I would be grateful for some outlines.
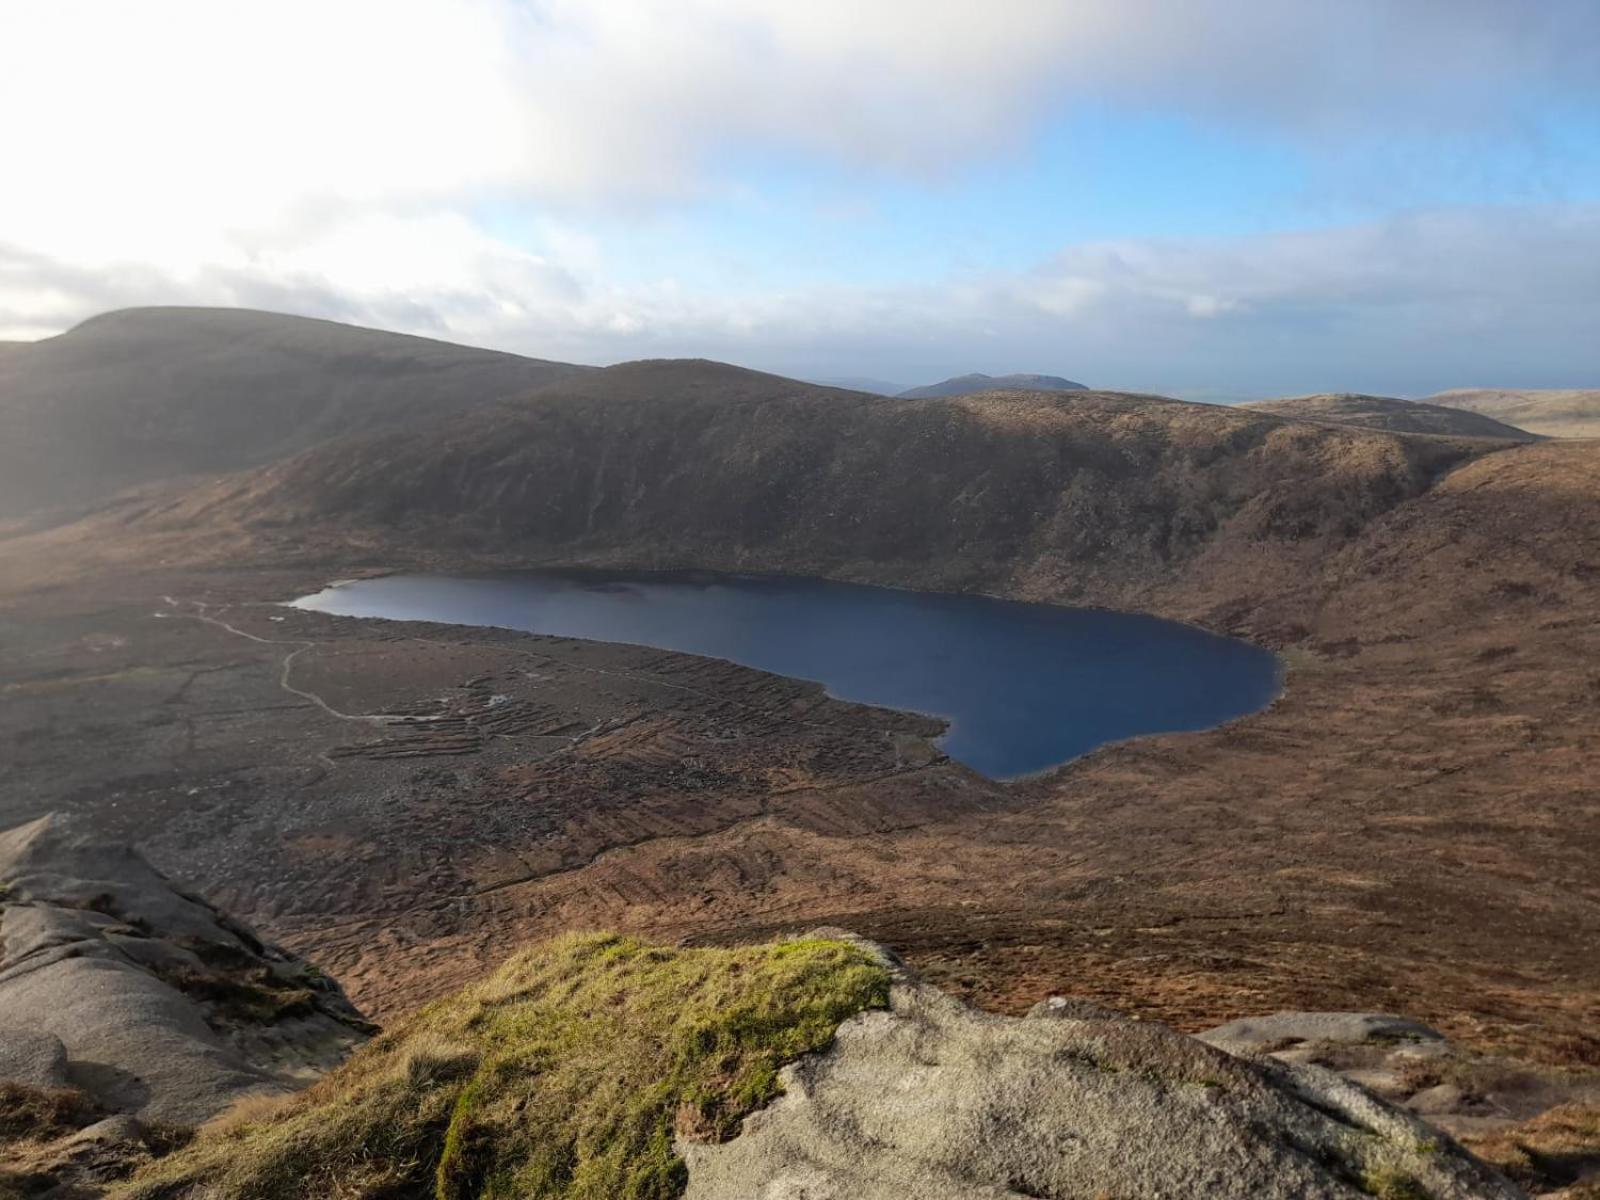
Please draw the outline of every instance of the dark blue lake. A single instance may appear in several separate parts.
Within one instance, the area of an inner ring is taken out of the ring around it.
[[[1108,742],[1143,734],[1208,728],[1267,706],[1280,686],[1275,655],[1246,643],[1154,617],[799,579],[692,573],[537,572],[468,576],[397,575],[339,584],[295,602],[296,606],[334,614],[502,627],[545,634],[638,644],[720,658],[778,674],[818,681],[836,698],[939,715],[951,723],[939,746],[951,756],[992,778],[1014,777],[1054,766]]]

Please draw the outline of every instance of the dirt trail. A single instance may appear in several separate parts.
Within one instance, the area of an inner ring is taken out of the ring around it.
[[[209,605],[203,601],[189,601],[197,608],[195,612],[156,613],[157,618],[176,617],[198,620],[222,629],[232,634],[260,644],[293,646],[297,648],[285,655],[281,662],[278,674],[278,684],[285,691],[312,703],[328,715],[340,720],[381,725],[394,724],[395,718],[388,714],[355,714],[343,712],[333,707],[317,694],[294,686],[289,681],[295,659],[307,650],[317,648],[318,642],[304,639],[275,639],[263,637],[241,629],[206,612]],[[184,602],[164,593],[161,599],[174,609],[181,609]]]

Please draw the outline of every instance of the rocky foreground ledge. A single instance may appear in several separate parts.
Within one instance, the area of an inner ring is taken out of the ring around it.
[[[572,935],[526,948],[486,980],[363,1043],[363,1023],[333,984],[201,901],[177,890],[128,849],[95,843],[48,819],[0,837],[0,1197],[293,1200],[303,1197],[689,1196],[693,1200],[853,1200],[1147,1197],[1502,1199],[1524,1194],[1437,1129],[1326,1068],[1262,1054],[1285,1041],[1284,1026],[1236,1024],[1214,1032],[1215,1045],[1070,1000],[1047,1001],[1024,1019],[979,1013],[913,978],[886,950],[834,930],[755,947],[667,949],[608,934]],[[1322,1038],[1434,1039],[1432,1032],[1363,1017],[1318,1015]]]
[[[1157,1024],[1132,1021],[1087,1004],[1056,998],[1019,1019],[980,1013],[913,979],[879,947],[868,947],[893,974],[889,1006],[843,1022],[830,1049],[785,1068],[783,1096],[745,1121],[741,1136],[723,1145],[679,1144],[689,1167],[690,1200],[743,1200],[756,1196],[806,1197],[810,1200],[947,1200],[1091,1197],[1389,1198],[1512,1197],[1524,1194],[1427,1124],[1323,1067],[1231,1054]]]
[[[0,1194],[42,1195],[68,1178],[88,1186],[168,1148],[186,1131],[246,1096],[290,1094],[334,1068],[371,1030],[335,983],[200,899],[175,887],[131,849],[78,835],[62,818],[48,817],[0,834]]]

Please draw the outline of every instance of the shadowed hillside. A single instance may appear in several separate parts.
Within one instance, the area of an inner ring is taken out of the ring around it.
[[[1393,398],[1359,394],[1330,393],[1253,402],[1243,407],[1296,420],[1324,421],[1395,432],[1433,434],[1461,437],[1484,437],[1523,441],[1534,441],[1535,435],[1476,412]]]
[[[161,478],[238,469],[304,449],[330,437],[459,413],[485,401],[514,396],[582,368],[324,321],[245,310],[145,307],[94,317],[61,336],[0,350],[0,516],[93,502],[124,486]]]
[[[527,403],[479,411],[433,427],[336,442],[161,506],[129,508],[116,519],[197,539],[245,531],[253,554],[284,535],[314,551],[352,536],[389,554],[516,557],[819,573],[941,588],[995,590],[1106,603],[1138,602],[1198,559],[1214,570],[1296,573],[1298,562],[1424,488],[1440,471],[1483,449],[1485,443],[1399,437],[1372,431],[1299,423],[1249,411],[1113,393],[1004,393],[892,403],[712,363],[671,361],[626,364],[545,388]]]
[[[1600,389],[1536,390],[1456,389],[1426,397],[1428,403],[1482,414],[1542,436],[1553,437],[1600,437]]]
[[[979,372],[948,379],[934,384],[912,388],[899,393],[902,398],[930,398],[962,396],[989,391],[1088,391],[1086,385],[1057,376],[1034,374],[1010,374],[1002,376],[989,376]]]

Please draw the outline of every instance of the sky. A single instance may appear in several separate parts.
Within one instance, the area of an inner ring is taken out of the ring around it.
[[[318,316],[576,362],[699,355],[811,379],[871,378],[908,386],[970,371],[1059,373],[1095,386],[1222,400],[1333,390],[1416,396],[1452,386],[1600,387],[1600,2],[1588,0],[548,0],[0,0],[0,339],[51,336],[100,311],[141,304],[235,305]]]

